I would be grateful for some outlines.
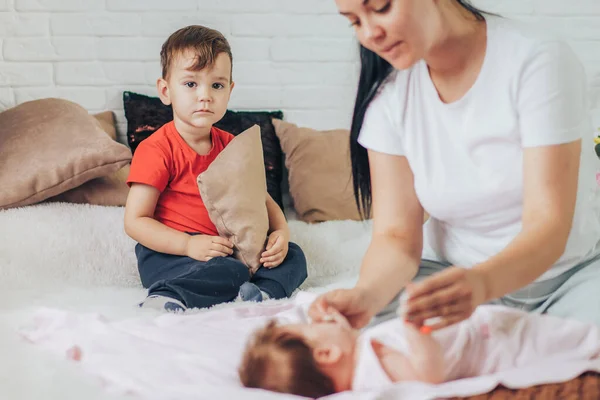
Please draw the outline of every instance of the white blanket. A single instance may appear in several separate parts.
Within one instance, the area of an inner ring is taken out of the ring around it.
[[[141,318],[119,321],[109,321],[97,313],[79,314],[53,309],[41,309],[35,315],[30,328],[22,331],[25,338],[54,352],[65,359],[80,359],[79,364],[83,370],[97,377],[102,386],[111,394],[132,395],[137,399],[152,400],[180,400],[230,398],[250,398],[252,392],[241,388],[237,380],[236,369],[248,334],[263,324],[271,314],[292,321],[298,321],[297,307],[290,303],[282,304],[275,303],[222,309],[184,316],[168,314],[151,319]],[[262,393],[255,398],[265,398]],[[276,396],[283,399],[288,396]]]
[[[237,398],[252,399],[294,399],[290,396],[241,388],[237,376],[237,369],[243,348],[250,333],[273,317],[285,322],[306,322],[305,310],[315,295],[301,292],[294,300],[259,304],[241,304],[234,308],[220,309],[188,315],[164,315],[151,319],[137,318],[120,321],[110,321],[97,314],[81,314],[52,309],[42,309],[37,312],[31,326],[22,332],[27,339],[79,364],[84,370],[97,377],[106,389],[113,393],[134,395],[135,398],[152,400]],[[564,356],[544,359],[543,363],[527,362],[528,367],[511,369],[497,374],[451,382],[437,386],[418,383],[403,383],[374,389],[369,392],[357,392],[331,396],[356,399],[372,398],[385,392],[395,398],[430,399],[441,397],[466,396],[488,392],[500,383],[512,388],[528,387],[535,384],[567,381],[588,370],[600,371],[600,359],[588,360],[598,356],[599,344],[580,339],[591,337],[586,326],[576,322],[564,321],[562,332],[581,332],[572,338],[580,344],[574,357]],[[528,334],[537,336],[528,338],[527,343],[550,343],[545,336],[553,333],[544,331],[544,320],[532,315],[526,322]],[[489,322],[494,319],[494,312],[503,313],[503,308],[491,306],[481,311]],[[506,353],[506,359],[513,360],[520,349],[514,348]],[[561,335],[563,340],[568,341],[568,335]],[[511,342],[521,343],[519,337]],[[502,356],[500,351],[495,351],[497,357]],[[530,347],[527,354],[535,354]]]
[[[55,203],[0,211],[0,289],[28,289],[43,290],[49,287],[67,284],[71,287],[96,286],[140,287],[140,283],[134,251],[135,242],[125,234],[123,227],[124,208]],[[311,225],[297,221],[289,221],[291,240],[297,243],[305,252],[308,262],[309,277],[302,288],[322,287],[357,275],[361,260],[369,244],[371,223],[351,221],[334,221],[316,225]]]
[[[146,294],[139,281],[133,249],[134,243],[123,231],[123,208],[54,203],[0,211],[0,399],[23,400],[55,399],[66,400],[114,400],[121,396],[107,394],[75,364],[67,362],[23,341],[17,334],[18,327],[32,319],[32,314],[42,306],[80,313],[98,312],[114,320],[137,317],[151,318],[158,314],[150,310],[141,310],[135,306]],[[310,225],[295,221],[289,221],[292,239],[302,247],[308,258],[309,277],[302,287],[304,291],[321,292],[334,287],[348,287],[354,285],[361,260],[370,240],[370,223],[339,221]]]
[[[139,284],[132,241],[123,232],[123,208],[118,208],[65,204],[44,204],[25,208],[0,211],[0,399],[36,400],[40,399],[81,400],[115,400],[123,397],[102,389],[78,363],[68,362],[62,354],[58,357],[24,341],[17,333],[18,328],[31,321],[33,313],[43,307],[58,309],[77,318],[90,313],[98,313],[107,317],[114,324],[123,319],[150,320],[158,315],[150,310],[141,310],[134,305],[145,296],[145,291]],[[301,289],[312,292],[321,292],[333,287],[349,287],[355,282],[360,262],[370,240],[370,224],[348,221],[309,225],[291,220],[290,225],[293,240],[303,248],[309,261],[309,278]],[[431,388],[416,384],[406,384],[392,389],[391,399],[405,392],[431,393]],[[240,398],[236,395],[226,396],[226,391],[240,389],[221,387],[224,398]],[[472,381],[462,381],[465,393],[469,392]],[[338,394],[334,399],[355,398],[352,394]],[[376,394],[370,395],[364,398],[378,398]],[[260,398],[270,398],[261,393]]]

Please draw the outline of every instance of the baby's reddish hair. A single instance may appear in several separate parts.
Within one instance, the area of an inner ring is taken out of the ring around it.
[[[332,379],[321,371],[313,356],[312,349],[302,337],[289,332],[277,325],[275,321],[271,321],[266,326],[255,333],[249,342],[244,353],[239,371],[240,380],[244,386],[252,388],[259,388],[282,393],[286,393],[313,398],[323,397],[335,393],[335,388]]]

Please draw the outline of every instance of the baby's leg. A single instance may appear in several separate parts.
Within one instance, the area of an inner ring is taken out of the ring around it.
[[[473,361],[472,365],[476,368],[473,372],[480,374],[489,374],[516,368],[533,366],[548,362],[556,362],[580,360],[587,360],[600,356],[600,332],[597,327],[574,320],[567,320],[550,316],[524,312],[507,308],[491,308],[484,308],[487,322],[487,339],[478,341],[473,336]],[[484,345],[477,348],[477,344]]]
[[[565,360],[587,360],[600,357],[600,330],[596,325],[583,323],[575,320],[568,320],[552,316],[532,314],[527,317],[522,326],[522,333],[516,335],[523,339],[516,365],[527,365],[538,362],[545,358]]]
[[[440,344],[430,335],[424,334],[411,325],[406,323],[404,331],[409,347],[410,354],[405,354],[381,343],[375,340],[370,341],[382,367],[392,382],[409,381],[418,381],[437,384],[445,381],[445,370],[444,355]]]

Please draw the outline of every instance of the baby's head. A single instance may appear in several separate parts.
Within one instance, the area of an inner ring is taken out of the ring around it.
[[[208,128],[221,119],[225,113],[234,84],[232,80],[232,54],[230,46],[225,37],[218,31],[198,25],[193,25],[181,29],[173,33],[164,43],[160,52],[161,57],[162,77],[158,79],[157,86],[160,98],[164,104],[173,106],[174,118],[178,124],[183,124],[188,128]]]
[[[350,327],[346,319],[338,314],[334,314],[331,321],[307,324],[279,325],[273,320],[265,327],[257,331],[250,340],[245,351],[239,371],[240,378],[244,386],[309,397],[316,398],[351,389],[354,366],[354,356],[358,332]]]

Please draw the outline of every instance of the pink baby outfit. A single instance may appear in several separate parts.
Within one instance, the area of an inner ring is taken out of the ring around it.
[[[470,318],[460,323],[433,333],[434,338],[440,342],[444,355],[447,381],[484,375],[529,366],[535,364],[596,359],[600,357],[600,329],[596,326],[545,315],[532,314],[500,306],[480,306]],[[396,318],[368,330],[359,337],[359,349],[360,353],[353,382],[353,390],[369,390],[380,389],[392,383],[379,363],[370,343],[373,338],[408,355],[410,350],[403,334],[404,324],[400,319]]]

